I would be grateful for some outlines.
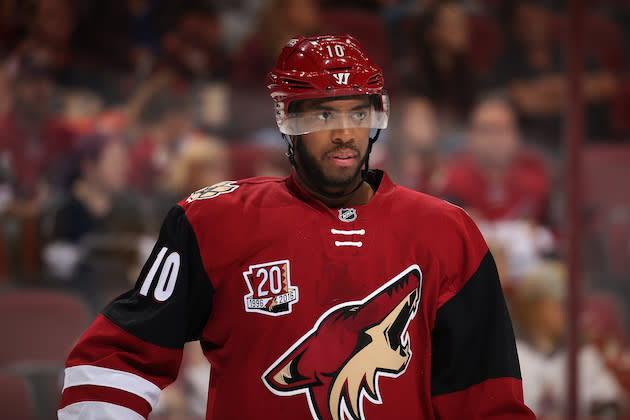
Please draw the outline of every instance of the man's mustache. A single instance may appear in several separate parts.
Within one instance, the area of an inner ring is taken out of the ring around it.
[[[325,153],[326,158],[327,157],[334,154],[341,152],[345,152],[347,153],[351,152],[356,155],[360,157],[360,151],[356,146],[352,145],[345,145],[343,146],[339,146]]]

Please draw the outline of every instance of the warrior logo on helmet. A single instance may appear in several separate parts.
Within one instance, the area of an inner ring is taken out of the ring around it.
[[[397,378],[405,372],[412,355],[410,340],[407,328],[417,311],[421,292],[422,275],[418,265],[413,265],[360,301],[343,303],[330,309],[320,316],[312,329],[301,338],[262,375],[263,382],[275,394],[281,396],[306,395],[313,420],[365,420],[364,405],[366,399],[377,404],[383,403],[379,388],[379,382],[382,377]]]

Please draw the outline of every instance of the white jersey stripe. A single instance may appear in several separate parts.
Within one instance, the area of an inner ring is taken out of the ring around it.
[[[340,230],[332,228],[331,231],[332,234],[349,235],[362,235],[366,234],[364,229],[356,230]]]
[[[335,241],[335,246],[339,246],[337,247],[344,246],[349,246],[362,247],[362,245],[363,245],[361,241]]]
[[[127,372],[101,367],[86,365],[80,365],[65,369],[64,389],[75,386],[86,385],[92,385],[109,387],[123,390],[141,397],[147,401],[153,409],[158,400],[161,389],[151,382],[137,375]]]
[[[57,412],[59,420],[73,420],[77,419],[86,420],[146,420],[143,416],[136,412],[126,407],[104,402],[87,401],[85,402],[78,402],[67,406]]]

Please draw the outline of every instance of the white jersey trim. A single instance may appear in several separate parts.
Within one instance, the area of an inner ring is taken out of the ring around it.
[[[106,368],[88,365],[81,365],[65,368],[64,390],[71,387],[85,385],[92,385],[110,387],[126,391],[139,396],[144,399],[154,408],[158,400],[161,391],[160,388],[151,382],[137,375],[127,372]]]
[[[331,231],[332,234],[349,235],[362,235],[366,234],[364,229],[354,230],[341,230],[332,228]]]
[[[136,412],[126,407],[104,402],[87,401],[74,403],[67,406],[57,412],[59,420],[73,420],[77,419],[86,420],[146,420],[143,416]]]
[[[339,247],[342,246],[349,246],[362,247],[363,243],[360,241],[335,241],[335,246]]]

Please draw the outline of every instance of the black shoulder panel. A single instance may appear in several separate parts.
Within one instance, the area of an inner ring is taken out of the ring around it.
[[[147,342],[169,348],[181,348],[185,342],[199,339],[211,311],[213,288],[204,268],[197,239],[183,209],[176,205],[168,213],[163,223],[158,239],[150,256],[143,268],[134,289],[118,297],[104,309],[103,314],[126,331]]]
[[[431,386],[433,396],[445,394],[462,390],[491,378],[512,377],[520,379],[520,370],[512,325],[500,284],[494,260],[490,252],[488,252],[473,275],[458,293],[438,309],[432,337]]]

